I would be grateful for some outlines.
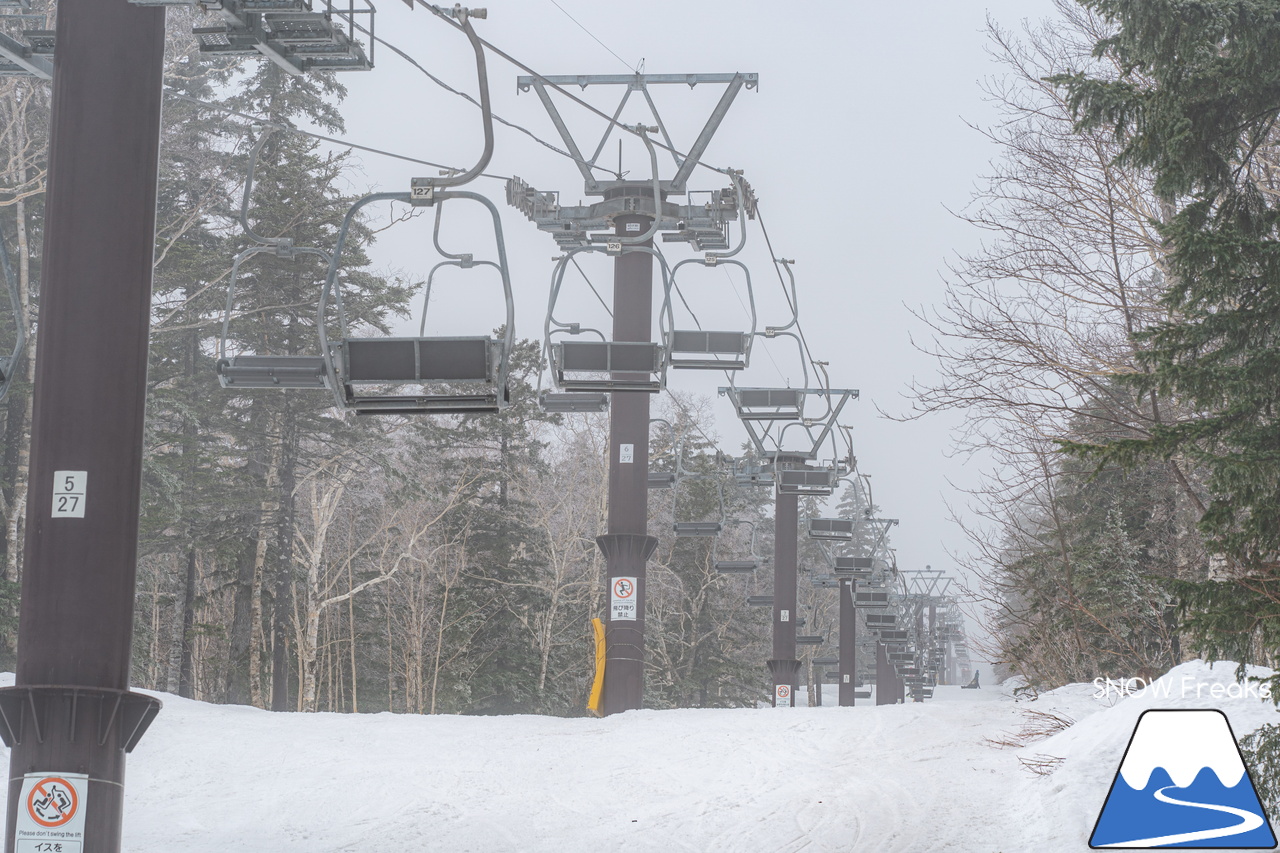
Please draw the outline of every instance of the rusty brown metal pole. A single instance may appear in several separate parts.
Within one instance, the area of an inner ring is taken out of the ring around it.
[[[602,702],[604,715],[641,708],[643,699],[645,580],[645,564],[658,543],[647,531],[650,393],[635,391],[613,391],[610,406],[608,533],[596,540],[606,558],[610,601],[628,590],[635,603],[630,610],[610,608],[606,624],[606,660]],[[613,341],[647,342],[652,340],[652,298],[653,256],[646,252],[625,252],[615,259],[613,301]],[[615,218],[616,235],[626,237],[628,223],[643,233],[649,229],[653,217],[629,213]],[[635,378],[634,374],[614,374],[619,378]]]
[[[775,543],[774,570],[773,657],[767,662],[772,677],[774,706],[794,707],[800,664],[796,655],[796,628],[798,557],[798,496],[794,493],[777,492],[775,498]],[[787,457],[779,457],[774,469],[780,471],[783,463],[803,461]]]
[[[846,578],[840,581],[839,644],[840,675],[838,705],[842,707],[851,707],[855,705],[856,680],[856,612],[854,604],[854,579]]]
[[[164,8],[136,6],[124,0],[60,0],[57,16],[48,179],[16,684],[0,693],[1,733],[11,747],[5,851],[14,853],[19,810],[31,807],[21,795],[26,774],[87,776],[74,806],[85,814],[83,853],[116,853],[121,841],[125,757],[160,707],[154,698],[128,692],[136,563],[164,50]]]

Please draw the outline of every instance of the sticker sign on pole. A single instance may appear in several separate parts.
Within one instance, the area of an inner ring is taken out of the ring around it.
[[[778,707],[790,707],[792,691],[790,685],[775,685],[775,705]]]
[[[54,483],[51,513],[52,517],[77,518],[85,518],[85,507],[87,471],[63,471],[54,472]]]
[[[637,577],[616,577],[612,580],[610,593],[611,603],[611,621],[637,621]]]
[[[17,812],[15,853],[82,853],[84,841],[85,815],[88,785],[88,776],[84,774],[67,774],[29,773],[24,776]]]

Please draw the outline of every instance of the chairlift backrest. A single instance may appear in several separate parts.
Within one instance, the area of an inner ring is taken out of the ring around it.
[[[853,539],[854,521],[850,519],[836,517],[838,518],[812,518],[808,520],[808,534],[810,538],[816,539],[840,541],[847,541]]]

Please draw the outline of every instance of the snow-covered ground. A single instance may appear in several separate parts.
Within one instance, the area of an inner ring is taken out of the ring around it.
[[[885,707],[650,711],[631,712],[601,720],[534,717],[433,717],[398,715],[276,714],[249,708],[208,705],[161,694],[166,707],[129,760],[124,848],[131,853],[223,853],[227,850],[280,853],[444,851],[589,853],[661,851],[961,851],[972,853],[1083,851],[1140,712],[1148,708],[1222,708],[1238,737],[1280,717],[1271,704],[1252,699],[1213,698],[1211,684],[1233,684],[1233,665],[1191,662],[1165,676],[1169,697],[1156,690],[1118,700],[1094,698],[1094,685],[1076,685],[1017,702],[1008,687],[939,687],[931,702]],[[1076,725],[1023,748],[1000,748],[990,743],[1025,727],[1027,709],[1073,718]],[[1049,776],[1034,775],[1018,759],[1063,759]]]

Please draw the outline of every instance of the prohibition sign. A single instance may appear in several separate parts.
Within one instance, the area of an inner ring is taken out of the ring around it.
[[[614,597],[621,599],[629,598],[635,593],[634,585],[630,579],[626,578],[618,578],[615,582],[613,588]]]
[[[75,787],[61,777],[46,777],[36,784],[27,798],[27,811],[31,819],[41,826],[48,828],[63,826],[75,817],[78,806],[78,799]]]
[[[778,699],[786,699],[790,698],[790,687],[786,685],[778,685],[776,693]]]

